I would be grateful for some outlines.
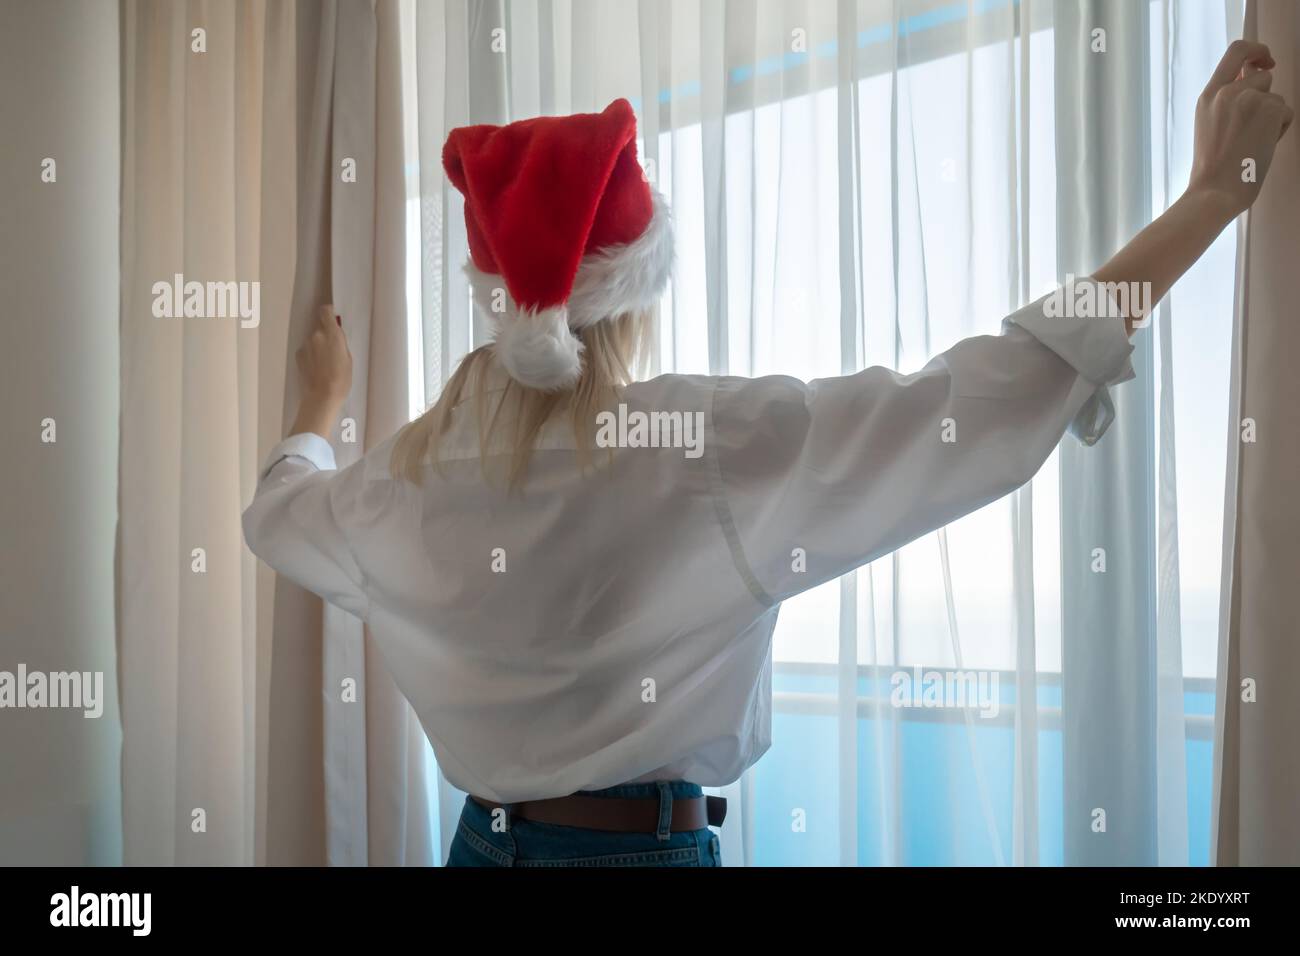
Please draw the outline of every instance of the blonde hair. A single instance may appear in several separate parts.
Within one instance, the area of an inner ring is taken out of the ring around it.
[[[481,465],[485,479],[491,481],[487,451],[501,422],[501,410],[512,403],[516,412],[506,478],[509,491],[521,491],[531,457],[543,428],[551,421],[567,413],[574,429],[579,463],[584,469],[593,463],[591,452],[597,414],[614,406],[621,388],[633,381],[648,364],[656,315],[654,310],[623,315],[595,323],[575,333],[583,344],[580,376],[572,389],[549,392],[527,387],[510,378],[494,408],[488,409],[488,371],[496,359],[492,343],[469,352],[461,361],[435,403],[418,418],[401,428],[393,447],[390,464],[391,473],[418,485],[423,483],[423,465],[427,458],[441,474],[440,442],[450,428],[453,410],[472,395],[477,422]]]

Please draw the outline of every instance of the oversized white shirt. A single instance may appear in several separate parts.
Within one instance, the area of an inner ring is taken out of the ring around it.
[[[806,383],[782,375],[757,378],[666,375],[624,389],[626,411],[698,413],[704,429],[698,458],[681,447],[622,447],[596,470],[581,470],[567,419],[545,429],[521,495],[483,482],[472,400],[458,407],[444,445],[442,475],[427,464],[422,487],[391,476],[391,438],[339,472],[329,443],[313,433],[290,436],[271,452],[243,525],[249,547],[276,570],[367,622],[383,658],[421,721],[447,779],[460,789],[503,802],[539,799],[638,780],[683,779],[711,787],[732,782],[770,746],[771,640],[781,601],[865,564],[1012,491],[1034,475],[1067,430],[1089,445],[1101,436],[1114,414],[1106,386],[1132,378],[1131,346],[1121,318],[1047,317],[1041,299],[1003,320],[1001,335],[966,338],[911,375],[880,368]]]

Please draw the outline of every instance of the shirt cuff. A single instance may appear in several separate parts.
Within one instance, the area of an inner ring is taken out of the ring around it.
[[[1004,333],[1011,322],[1023,328],[1076,369],[1082,378],[1096,387],[1072,421],[1068,431],[1085,445],[1095,444],[1110,426],[1115,416],[1114,405],[1107,386],[1121,383],[1136,377],[1132,362],[1134,347],[1128,335],[1123,314],[1104,284],[1087,276],[1067,284],[1002,320]]]
[[[287,457],[299,457],[309,461],[318,471],[336,470],[336,462],[332,447],[326,439],[312,432],[305,432],[289,436],[274,447],[267,457],[260,473],[260,478],[265,478],[274,466]]]

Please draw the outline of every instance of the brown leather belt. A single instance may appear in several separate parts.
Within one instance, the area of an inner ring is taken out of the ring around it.
[[[600,797],[577,795],[517,803],[507,808],[500,804],[471,794],[471,799],[491,811],[500,807],[508,810],[508,815],[537,822],[611,832],[657,833],[659,821],[659,799],[656,795],[640,798]],[[726,799],[714,795],[690,798],[673,798],[670,831],[675,832],[698,830],[710,826],[721,826],[726,815]]]

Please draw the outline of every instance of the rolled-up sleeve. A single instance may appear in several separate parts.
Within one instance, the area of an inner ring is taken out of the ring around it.
[[[332,447],[326,439],[319,435],[308,432],[289,436],[272,449],[259,474],[259,481],[263,481],[274,471],[285,477],[299,473],[309,473],[313,471],[335,471],[337,466]]]
[[[367,462],[365,458],[338,472],[332,447],[323,437],[310,433],[291,435],[272,449],[261,468],[255,496],[241,518],[248,548],[273,569],[332,603],[364,619],[368,616],[368,590],[365,576],[348,540],[350,531],[359,525],[364,512],[379,506],[374,482],[367,481]]]
[[[717,472],[717,505],[738,571],[761,601],[774,603],[852,570],[1005,495],[1031,479],[1067,431],[1088,445],[1100,439],[1115,415],[1107,387],[1132,378],[1131,345],[1121,317],[1087,318],[1058,315],[1049,295],[1005,318],[1000,335],[966,338],[911,375],[876,366],[851,375],[805,382],[782,376],[719,379],[714,394],[711,437]]]
[[[1071,421],[1069,432],[1085,445],[1095,444],[1108,429],[1114,418],[1114,407],[1109,387],[1136,377],[1131,362],[1133,347],[1118,308],[1103,284],[1087,279],[1072,284],[1005,318],[1002,323],[1004,335],[1011,325],[1017,325],[1030,333],[1074,368],[1083,381],[1096,386]],[[1086,287],[1093,302],[1105,302],[1107,306],[1099,317],[1086,317],[1075,313],[1083,310],[1067,307],[1065,302],[1079,299]]]

